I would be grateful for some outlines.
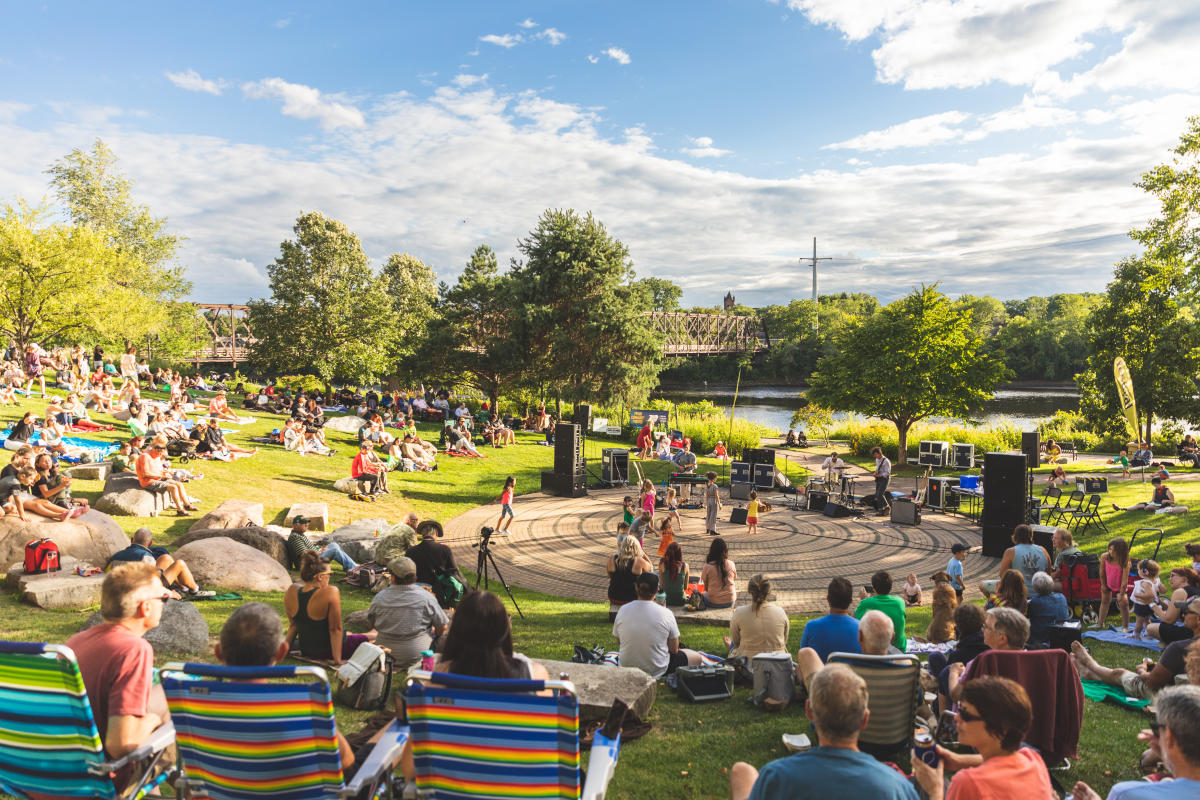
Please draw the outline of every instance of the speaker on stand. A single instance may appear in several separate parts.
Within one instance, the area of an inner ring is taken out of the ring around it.
[[[1038,430],[1022,432],[1022,437],[1021,450],[1027,461],[1028,468],[1031,469],[1038,467],[1040,460],[1040,435]]]
[[[985,455],[984,499],[981,520],[983,531],[982,551],[985,556],[1000,557],[1010,545],[1013,529],[1026,521],[1028,510],[1027,477],[1027,454],[989,453]]]

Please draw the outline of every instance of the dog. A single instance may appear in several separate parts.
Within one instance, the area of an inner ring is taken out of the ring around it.
[[[933,593],[932,610],[932,619],[926,633],[927,641],[934,643],[942,643],[955,638],[954,612],[958,604],[956,593],[950,584],[950,576],[944,571],[940,571],[931,576],[935,586]]]

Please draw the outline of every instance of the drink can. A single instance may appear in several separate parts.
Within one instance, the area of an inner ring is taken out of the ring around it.
[[[427,671],[433,671],[435,662],[433,650],[424,650],[421,654],[421,669]]]
[[[916,727],[914,734],[914,749],[921,761],[934,769],[938,766],[940,759],[933,736],[927,728],[923,727]]]

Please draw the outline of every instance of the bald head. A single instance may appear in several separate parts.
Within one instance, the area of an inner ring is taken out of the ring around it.
[[[864,654],[873,655],[881,655],[886,654],[894,635],[894,626],[890,618],[878,610],[872,610],[865,613],[859,623],[859,636]]]
[[[142,527],[135,531],[131,538],[133,544],[149,547],[153,539],[153,534],[149,529]]]
[[[404,517],[404,522],[415,530],[419,523],[419,516],[414,512],[410,512]]]

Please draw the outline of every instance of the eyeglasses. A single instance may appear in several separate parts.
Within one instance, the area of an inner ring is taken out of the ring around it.
[[[966,707],[960,704],[958,712],[958,719],[962,722],[968,722],[981,721],[982,717],[966,708]]]

